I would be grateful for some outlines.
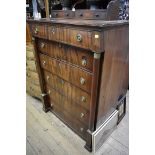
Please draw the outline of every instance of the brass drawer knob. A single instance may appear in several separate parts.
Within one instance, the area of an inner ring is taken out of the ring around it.
[[[45,46],[45,44],[43,43],[41,43],[41,48],[44,48]]]
[[[48,94],[51,94],[51,92],[52,91],[48,90]]]
[[[47,78],[48,81],[50,77],[49,76],[45,77]]]
[[[82,102],[86,102],[86,97],[82,96],[81,99]]]
[[[84,113],[81,113],[80,116],[82,119],[84,117]]]
[[[81,85],[84,85],[85,83],[85,79],[81,77],[80,80]]]
[[[46,62],[47,61],[43,61],[43,65],[45,66]]]
[[[54,35],[55,32],[55,28],[51,28],[53,29],[51,30]]]
[[[76,40],[79,42],[82,42],[82,35],[81,34],[77,34],[76,36]]]
[[[38,29],[36,26],[34,33],[37,34],[39,30]]]
[[[86,59],[82,59],[82,63],[81,61],[82,66],[86,66],[87,64],[87,63]]]
[[[61,84],[64,84],[64,80],[62,78],[61,80]]]
[[[80,130],[82,133],[84,129],[82,128],[80,128]]]

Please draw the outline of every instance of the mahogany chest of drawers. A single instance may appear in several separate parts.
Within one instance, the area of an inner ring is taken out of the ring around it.
[[[28,20],[33,38],[35,47],[35,54],[37,61],[37,68],[39,73],[41,86],[43,106],[44,111],[46,112],[50,110],[82,138],[86,141],[86,148],[90,151],[92,148],[92,138],[91,133],[95,131],[104,121],[118,106],[119,102],[126,94],[128,86],[128,21],[117,21],[85,20],[79,21],[81,20],[68,19],[64,20],[60,19],[55,20],[45,19],[38,20]]]

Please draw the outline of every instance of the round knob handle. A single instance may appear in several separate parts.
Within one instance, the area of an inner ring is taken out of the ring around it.
[[[48,90],[48,94],[51,94],[51,92],[52,91]]]
[[[62,78],[61,80],[61,84],[64,84],[64,80]]]
[[[81,99],[82,102],[86,102],[86,97],[82,96]]]
[[[55,13],[55,16],[58,16],[58,13]]]
[[[44,48],[45,46],[45,44],[43,43],[41,43],[41,48]]]
[[[51,30],[54,35],[55,32],[55,28],[51,28],[53,29]]]
[[[49,78],[51,77],[47,76],[47,80],[49,80]]]
[[[84,117],[84,113],[81,113],[80,116],[82,119]]]
[[[34,33],[37,34],[39,30],[38,29],[36,26]]]
[[[76,40],[79,42],[83,41],[82,40],[82,35],[81,34],[77,34],[76,36]]]
[[[43,65],[47,64],[46,63],[46,61],[43,61]]]
[[[85,84],[85,79],[81,77],[80,80],[80,82],[82,85]]]
[[[81,61],[82,66],[86,66],[87,62],[86,59],[82,59],[82,63]]]
[[[84,15],[81,13],[78,15],[81,17]]]

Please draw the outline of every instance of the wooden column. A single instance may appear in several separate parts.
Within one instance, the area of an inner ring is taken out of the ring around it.
[[[95,123],[96,118],[94,117],[96,117],[97,105],[98,98],[97,94],[98,96],[98,91],[99,77],[100,65],[101,53],[95,53],[94,51],[94,56],[93,69],[93,73],[92,86],[91,93],[90,110],[89,127],[89,129],[87,131],[87,138],[85,148],[91,152],[92,150],[92,133],[95,131],[96,127],[96,121]]]
[[[44,0],[45,4],[46,17],[47,18],[51,17],[49,15],[49,1],[48,0]]]

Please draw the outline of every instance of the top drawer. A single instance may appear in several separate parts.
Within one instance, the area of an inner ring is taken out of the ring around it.
[[[73,27],[64,26],[60,24],[52,24],[38,23],[34,23],[32,24],[31,25],[31,29],[32,35],[36,37],[48,39],[50,40],[59,42],[82,48],[88,49],[98,52],[103,51],[103,42],[100,41],[103,41],[103,36],[102,32],[89,29],[84,29],[77,27],[71,26]]]
[[[31,28],[32,35],[38,37],[43,38],[47,38],[47,29],[45,24],[33,24],[32,23]]]
[[[48,26],[47,28],[48,30],[49,40],[54,40],[63,42],[69,44],[74,45],[79,47],[90,48],[91,42],[91,32],[89,31],[83,30],[79,29],[67,28],[57,25],[53,26],[52,24],[52,26]]]

